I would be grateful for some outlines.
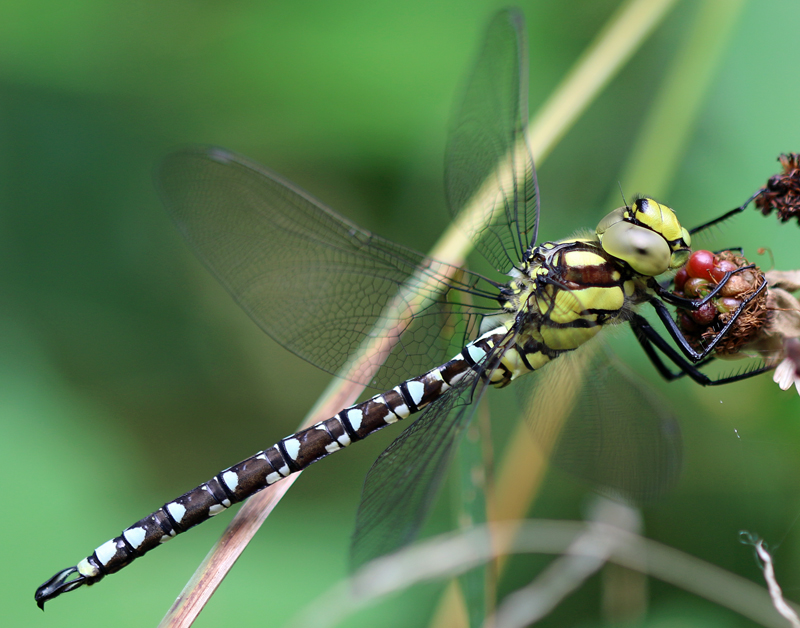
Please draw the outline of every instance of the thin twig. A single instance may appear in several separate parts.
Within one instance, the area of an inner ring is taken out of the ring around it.
[[[609,561],[667,582],[733,611],[769,628],[785,628],[784,618],[776,614],[768,591],[749,580],[673,548],[608,525],[597,523],[590,524],[568,521],[531,520],[531,521],[494,523],[467,531],[446,534],[429,539],[391,555],[377,559],[366,565],[351,578],[339,583],[306,607],[289,626],[293,628],[332,628],[354,613],[374,604],[383,596],[397,593],[417,584],[455,577],[466,571],[497,557],[497,539],[514,554],[527,553],[564,554],[570,547],[575,555],[581,549],[594,558],[602,551],[575,542],[593,529],[595,534],[614,539],[613,548],[608,554]]]
[[[494,617],[489,617],[483,625],[487,628],[523,628],[537,622],[548,614],[568,595],[579,588],[585,580],[602,568],[622,542],[618,534],[610,533],[617,530],[635,534],[641,529],[641,518],[637,510],[603,499],[596,499],[595,513],[584,534],[580,535],[567,549],[564,555],[544,569],[533,582],[508,595],[498,609]]]
[[[779,614],[788,620],[792,628],[800,628],[800,619],[795,611],[786,601],[783,596],[781,588],[777,581],[771,556],[765,547],[763,539],[759,539],[753,544],[757,555],[761,563],[761,567],[769,592],[773,605]]]

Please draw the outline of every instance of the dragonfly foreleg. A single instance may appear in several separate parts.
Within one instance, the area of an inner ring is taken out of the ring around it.
[[[689,234],[693,235],[720,223],[744,211],[749,205],[765,191],[761,189],[756,192],[741,205],[712,220],[702,224],[694,228],[689,230]]]

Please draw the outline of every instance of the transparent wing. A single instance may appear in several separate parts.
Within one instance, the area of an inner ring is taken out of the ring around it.
[[[375,350],[372,360],[384,366],[373,379],[373,363],[366,362],[348,376],[351,380],[384,388],[435,366],[459,350],[481,315],[471,306],[465,306],[462,292],[481,297],[497,291],[470,272],[459,268],[455,279],[449,279],[456,269],[358,228],[277,175],[242,157],[219,148],[196,147],[177,152],[166,159],[159,173],[161,193],[168,210],[196,253],[248,314],[267,333],[290,351],[331,373],[336,373],[363,343],[400,338],[388,354]],[[398,290],[416,272],[424,281],[398,296]],[[408,307],[421,297],[427,300],[422,310],[411,317]]]
[[[424,522],[446,472],[448,465],[461,435],[473,416],[477,403],[488,388],[482,380],[475,391],[475,379],[464,378],[459,384],[426,408],[418,419],[401,433],[373,464],[365,480],[356,520],[356,526],[351,545],[351,567],[355,569],[372,559],[395,551],[414,540]]]
[[[573,352],[560,357],[530,379],[524,377],[516,387],[537,442],[546,450],[551,450],[551,461],[558,467],[589,483],[602,492],[630,499],[638,503],[652,501],[674,486],[681,468],[682,450],[679,426],[664,400],[609,353],[602,343],[593,341]]]
[[[449,134],[445,163],[445,184],[450,211],[463,225],[475,245],[497,270],[505,274],[519,261],[526,250],[536,240],[539,214],[539,194],[533,159],[526,137],[527,112],[527,68],[523,18],[517,10],[505,10],[497,14],[490,24],[484,45],[468,81],[460,106],[455,112]],[[468,207],[477,207],[480,211],[460,214]],[[485,227],[487,211],[492,220]]]

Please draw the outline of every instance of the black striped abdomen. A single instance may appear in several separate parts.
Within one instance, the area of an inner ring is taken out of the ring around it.
[[[448,362],[418,377],[406,381],[394,388],[341,411],[336,415],[283,439],[273,446],[227,469],[124,530],[121,535],[99,546],[94,553],[81,561],[75,568],[83,578],[82,584],[91,584],[123,568],[137,558],[181,533],[203,522],[261,490],[368,435],[415,413],[440,397],[459,381],[470,374],[478,363],[506,333],[505,328],[500,328],[469,344],[463,352]],[[58,581],[59,573],[52,580]]]

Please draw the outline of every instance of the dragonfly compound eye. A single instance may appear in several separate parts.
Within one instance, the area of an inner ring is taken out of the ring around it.
[[[644,276],[657,276],[670,268],[672,252],[667,242],[662,236],[647,228],[622,221],[609,226],[600,236],[603,249],[611,255],[629,264],[634,271]]]

